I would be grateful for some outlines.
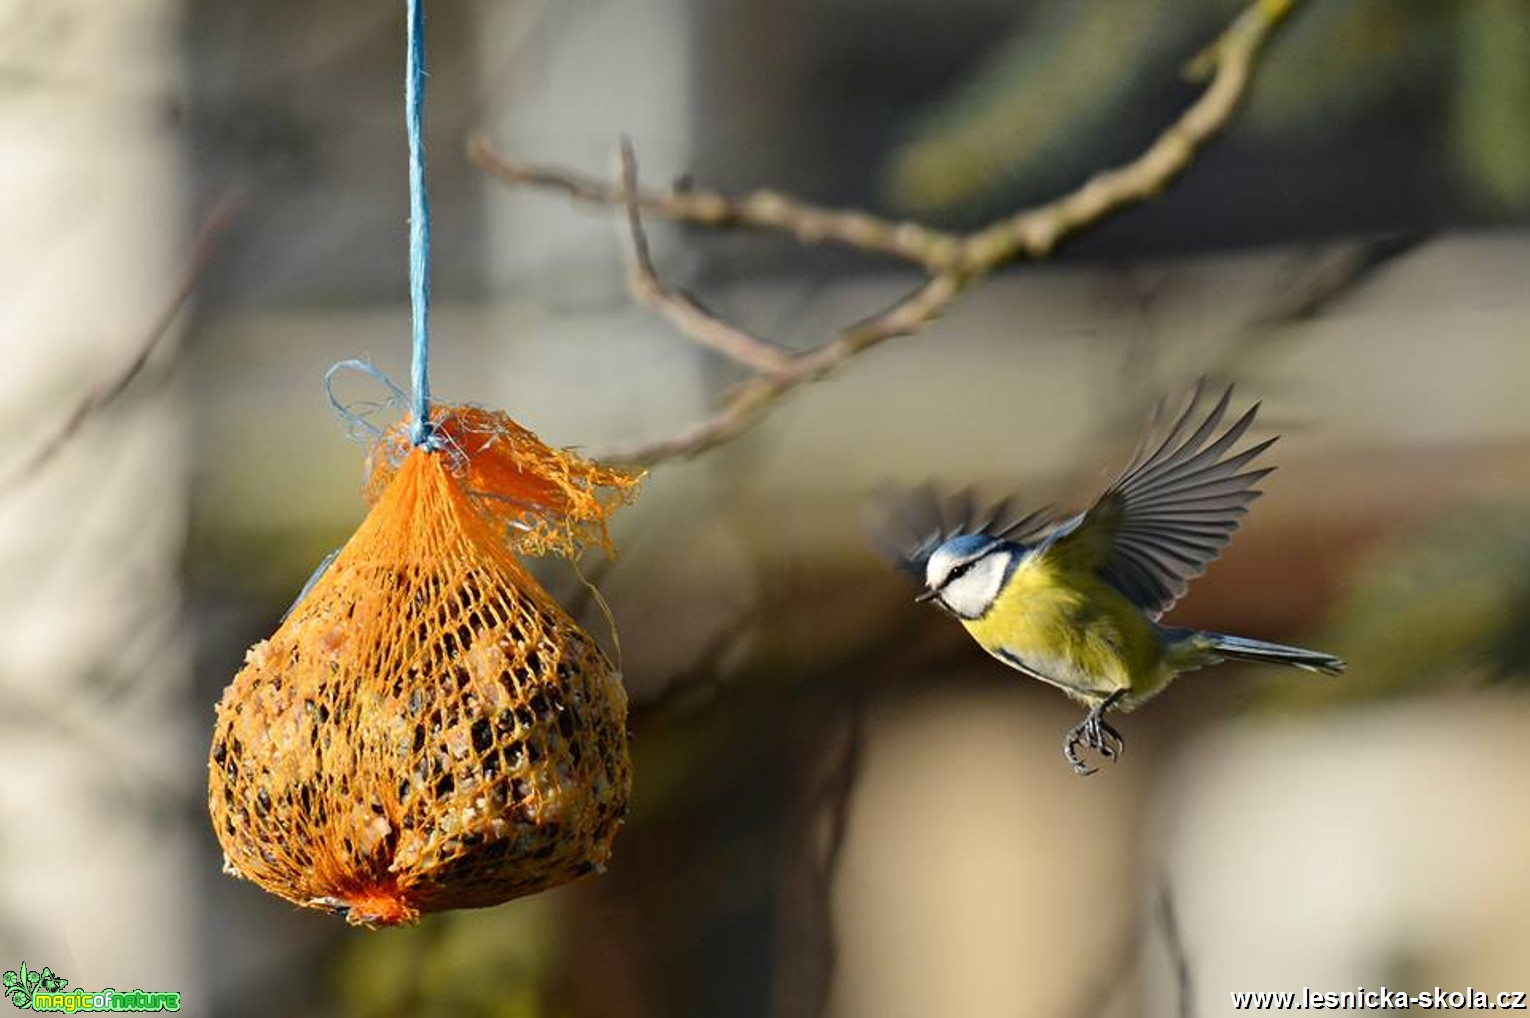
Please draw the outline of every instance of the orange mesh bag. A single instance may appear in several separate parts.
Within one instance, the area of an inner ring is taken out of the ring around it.
[[[614,503],[630,498],[638,478],[548,447],[504,416],[470,408],[446,408],[433,414],[446,449],[410,449],[395,428],[374,452],[369,515],[272,637],[255,645],[219,704],[209,766],[209,804],[227,871],[299,905],[341,912],[355,925],[410,923],[427,911],[491,905],[553,886],[603,867],[626,809],[630,785],[625,692],[613,664],[521,565],[511,547],[573,553],[588,540],[606,541],[603,519]]]

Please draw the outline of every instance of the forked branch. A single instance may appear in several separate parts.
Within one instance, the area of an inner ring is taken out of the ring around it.
[[[1246,91],[1256,58],[1272,31],[1297,0],[1257,0],[1187,66],[1187,75],[1208,81],[1200,97],[1135,160],[1095,175],[1080,187],[1052,201],[1007,216],[969,233],[955,233],[851,210],[827,209],[769,190],[738,197],[686,189],[656,190],[640,188],[631,144],[622,142],[617,179],[608,183],[567,170],[528,164],[497,152],[482,135],[470,141],[470,155],[479,166],[510,185],[560,192],[579,202],[626,209],[629,288],[636,299],[659,312],[693,342],[713,350],[749,370],[749,377],[730,391],[719,411],[677,434],[615,455],[615,461],[642,464],[693,456],[731,440],[752,426],[779,397],[803,384],[824,378],[860,352],[891,338],[916,332],[943,314],[964,292],[997,268],[1015,259],[1047,257],[1063,238],[1126,207],[1158,194],[1188,165],[1199,148],[1226,125]],[[784,233],[804,244],[830,243],[913,264],[927,279],[890,307],[844,327],[818,345],[799,352],[787,350],[715,314],[692,295],[665,285],[653,265],[642,223],[643,214],[714,228],[750,228]]]

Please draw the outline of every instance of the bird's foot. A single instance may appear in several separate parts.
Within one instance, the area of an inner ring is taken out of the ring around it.
[[[1095,773],[1097,769],[1085,763],[1079,753],[1079,748],[1083,746],[1093,750],[1106,760],[1114,761],[1120,758],[1124,751],[1124,740],[1118,731],[1105,720],[1105,715],[1124,695],[1125,691],[1121,690],[1112,694],[1092,709],[1082,722],[1070,729],[1064,740],[1062,752],[1076,774],[1087,776]]]

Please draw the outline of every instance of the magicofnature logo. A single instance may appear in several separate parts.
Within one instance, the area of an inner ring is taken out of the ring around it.
[[[67,988],[69,982],[46,966],[40,971],[29,970],[23,962],[18,969],[0,974],[3,992],[15,1007],[36,1012],[62,1012],[69,1013],[99,1011],[126,1012],[179,1011],[181,993],[175,992],[133,990],[121,992],[110,988],[95,992]]]
[[[23,1009],[30,1009],[38,992],[49,994],[64,990],[67,986],[67,980],[53,973],[51,968],[45,967],[39,972],[29,970],[23,961],[18,971],[6,971],[0,977],[5,994],[16,1007]]]

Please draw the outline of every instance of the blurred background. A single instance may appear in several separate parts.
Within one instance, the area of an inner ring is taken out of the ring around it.
[[[408,931],[359,932],[222,876],[203,801],[212,707],[251,643],[268,635],[311,571],[361,520],[362,455],[323,398],[324,369],[355,355],[407,377],[406,180],[400,104],[404,5],[354,0],[6,0],[0,4],[0,257],[8,282],[0,322],[0,859],[0,968],[48,965],[76,986],[182,990],[185,1013],[225,1016],[1110,1016],[1226,1013],[1231,990],[1530,989],[1530,699],[1530,343],[1530,232],[1530,7],[1515,0],[1304,0],[1271,43],[1235,120],[1160,198],[1099,223],[1045,261],[1001,270],[918,335],[889,342],[783,401],[757,429],[692,461],[659,463],[616,527],[617,561],[588,562],[618,621],[632,713],[636,800],[608,874],[488,911],[433,916]],[[739,374],[626,296],[617,216],[493,180],[464,154],[472,132],[527,160],[606,176],[618,135],[632,136],[646,181],[738,192],[763,188],[959,229],[1052,197],[1137,154],[1200,93],[1179,68],[1238,14],[1233,0],[431,0],[430,174],[436,213],[435,392],[505,409],[551,442],[595,452],[673,434],[704,415]],[[1153,401],[1207,373],[1260,400],[1278,465],[1244,530],[1170,621],[1322,647],[1352,661],[1343,679],[1225,667],[1191,676],[1120,727],[1131,745],[1123,761],[1081,781],[1058,756],[1076,707],[993,662],[873,555],[859,513],[877,484],[938,480],[1080,505],[1121,465]],[[728,317],[790,346],[811,347],[919,283],[918,272],[852,251],[650,222],[659,271]],[[546,563],[544,581],[610,647],[606,625],[566,565]],[[120,394],[110,384],[161,331],[149,360]],[[100,404],[50,452],[49,440],[90,401]]]

